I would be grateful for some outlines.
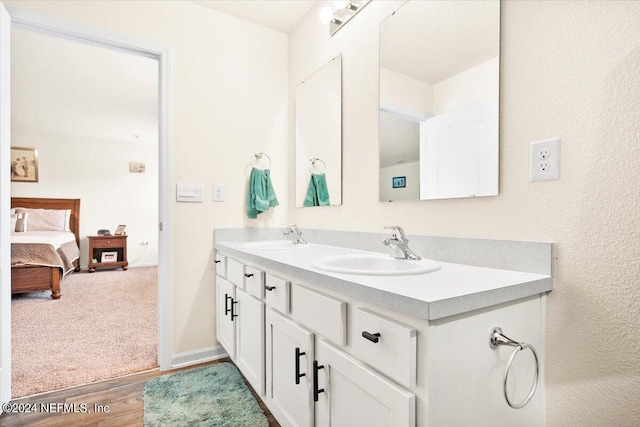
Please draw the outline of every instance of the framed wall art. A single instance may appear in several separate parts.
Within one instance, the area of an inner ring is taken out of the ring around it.
[[[16,182],[38,182],[38,151],[36,148],[18,147],[11,147],[11,181]]]

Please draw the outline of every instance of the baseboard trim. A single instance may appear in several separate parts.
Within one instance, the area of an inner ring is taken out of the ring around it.
[[[132,268],[151,267],[158,267],[158,263],[156,262],[154,263],[133,263],[128,265],[128,268]]]
[[[206,362],[220,359],[228,356],[227,351],[220,345],[215,346],[192,351],[174,354],[172,355],[171,362],[171,368],[174,369]]]
[[[132,268],[151,267],[158,267],[158,263],[156,262],[154,263],[140,263],[130,264],[129,263],[128,268]],[[88,266],[81,266],[81,270],[86,271],[88,270]]]

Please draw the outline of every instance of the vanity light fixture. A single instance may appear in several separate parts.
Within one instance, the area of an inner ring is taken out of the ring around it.
[[[320,21],[326,24],[329,24],[330,34],[332,36],[368,4],[370,0],[339,0],[334,2],[334,8],[325,5],[320,11],[319,15]]]

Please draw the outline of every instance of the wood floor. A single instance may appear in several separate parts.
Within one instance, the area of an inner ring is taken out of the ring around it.
[[[59,413],[6,413],[0,416],[0,426],[41,426],[62,427],[72,426],[76,427],[91,426],[143,426],[143,392],[145,384],[149,379],[166,374],[196,367],[222,362],[230,362],[229,358],[190,367],[168,371],[162,371],[155,370],[68,389],[15,400],[11,404],[42,404],[52,409],[59,407]],[[266,415],[271,427],[280,427],[277,422],[255,393],[251,387],[247,384]],[[76,413],[64,413],[63,404],[68,404],[67,409],[72,408],[75,403]],[[81,404],[87,405],[88,413],[79,413],[81,409]],[[108,407],[108,412],[99,412],[100,407],[104,408]]]

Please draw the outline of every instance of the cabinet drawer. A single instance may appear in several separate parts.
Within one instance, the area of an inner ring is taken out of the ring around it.
[[[229,281],[240,288],[244,288],[244,264],[232,258],[228,258],[227,260],[226,277]]]
[[[290,305],[291,315],[294,319],[335,343],[341,346],[346,345],[346,302],[334,298],[309,289],[294,283],[291,287],[291,298]]]
[[[245,290],[254,296],[260,299],[264,299],[264,272],[253,267],[245,266],[244,273],[244,286]]]
[[[107,239],[93,239],[93,248],[120,248],[124,247],[124,239],[117,237],[113,238]]]
[[[290,282],[275,276],[266,273],[265,286],[265,299],[268,306],[284,314],[288,314],[290,309]]]
[[[215,260],[216,274],[222,277],[226,277],[227,259],[227,257],[223,255],[217,254],[216,253]]]
[[[357,308],[353,314],[353,329],[355,336],[351,337],[355,356],[362,361],[408,388],[413,388],[416,383],[417,332],[415,329],[362,308]],[[369,339],[365,338],[363,334],[367,335]]]

